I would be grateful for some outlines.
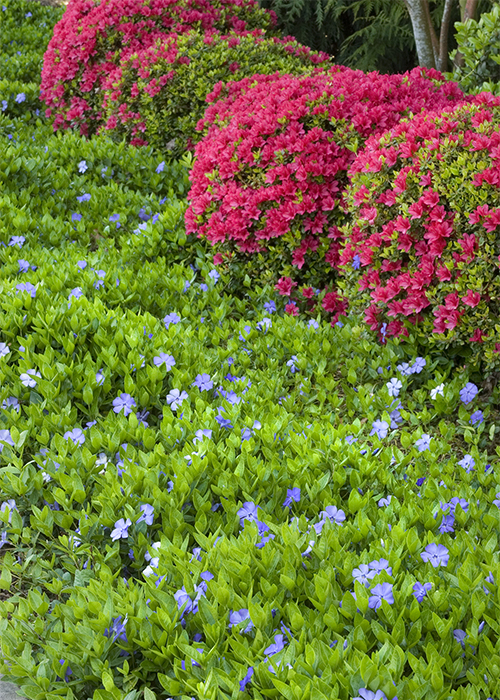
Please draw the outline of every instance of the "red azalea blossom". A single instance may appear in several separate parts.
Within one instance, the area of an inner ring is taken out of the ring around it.
[[[494,231],[500,224],[500,209],[495,209],[497,210],[490,211],[487,216],[486,220],[483,224],[484,228],[489,232]]]
[[[475,292],[469,289],[466,295],[462,297],[462,302],[470,307],[474,307],[478,305],[481,299],[481,295],[479,292]]]
[[[292,255],[292,264],[298,268],[298,270],[302,268],[305,262],[305,256],[304,251],[299,249],[299,250],[294,251]]]
[[[295,303],[291,302],[285,305],[285,313],[289,314],[290,315],[296,316],[300,313]]]
[[[477,328],[469,339],[471,342],[475,342],[484,343],[483,338],[486,334],[481,330]]]
[[[281,277],[278,282],[275,286],[275,288],[279,293],[281,295],[290,296],[293,287],[298,284],[288,277]]]

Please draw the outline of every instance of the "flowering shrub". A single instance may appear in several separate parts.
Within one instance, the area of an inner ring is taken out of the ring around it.
[[[401,118],[428,109],[441,109],[465,98],[455,83],[446,83],[437,71],[418,68],[404,75],[365,74],[342,66],[335,66],[328,70],[307,76],[256,76],[223,86],[219,83],[206,100],[212,102],[198,126],[206,135],[196,147],[196,158],[191,174],[190,205],[186,214],[186,231],[208,239],[215,247],[217,263],[231,258],[231,265],[251,260],[247,273],[264,282],[283,274],[285,287],[293,284],[306,284],[306,295],[314,295],[313,289],[332,279],[332,269],[337,267],[341,233],[338,226],[344,222],[343,192],[347,182],[347,172],[364,140],[372,133],[380,133],[395,125]],[[328,311],[338,313],[346,305],[332,291],[325,304]],[[279,292],[290,295],[290,287]]]
[[[156,40],[170,33],[181,34],[190,30],[208,30],[241,32],[261,28],[274,34],[275,14],[259,8],[255,0],[154,0],[148,3],[143,0],[102,0],[96,3],[91,0],[70,0],[62,19],[57,24],[45,55],[42,76],[43,99],[47,106],[46,117],[55,116],[54,130],[71,127],[74,122],[79,121],[81,135],[87,136],[95,132],[95,121],[99,122],[102,99],[100,92],[103,81],[121,60],[132,54],[155,44]]]
[[[121,139],[124,134],[133,145],[150,144],[162,150],[171,150],[174,156],[179,156],[201,136],[196,131],[196,125],[206,109],[206,97],[219,81],[237,80],[258,73],[268,74],[276,72],[298,74],[309,72],[316,65],[331,65],[332,60],[327,54],[312,52],[289,37],[285,39],[268,38],[263,30],[256,29],[252,32],[224,35],[211,31],[204,34],[193,32],[183,35],[170,35],[148,48],[133,54],[120,62],[119,68],[110,75],[103,85],[105,124],[100,130],[107,130]],[[145,127],[139,138],[135,135]]]
[[[441,115],[421,115],[410,122],[399,124],[381,138],[370,140],[349,171],[352,180],[347,199],[355,224],[347,227],[347,243],[340,257],[346,273],[346,288],[350,299],[356,297],[354,308],[364,308],[366,322],[383,337],[413,336],[420,344],[473,355],[473,360],[484,358],[487,367],[500,362],[499,314],[500,276],[500,205],[498,164],[500,140],[497,126],[500,113],[500,98],[482,92],[471,103]],[[356,295],[354,285],[359,283],[360,292]]]

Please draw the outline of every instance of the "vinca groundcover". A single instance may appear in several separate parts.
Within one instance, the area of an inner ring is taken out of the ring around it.
[[[0,380],[0,672],[32,700],[110,700],[381,699],[480,700],[500,697],[499,548],[500,490],[498,388],[440,355],[421,357],[395,338],[379,345],[361,318],[343,315],[336,324],[284,313],[287,300],[270,285],[260,287],[242,276],[238,295],[225,292],[229,280],[213,266],[210,245],[184,233],[191,156],[168,162],[156,150],[115,143],[103,136],[55,133],[37,107],[39,74],[15,81],[15,68],[26,55],[35,67],[61,11],[20,1],[3,0],[0,22],[11,38],[2,44],[5,81],[0,81]]]

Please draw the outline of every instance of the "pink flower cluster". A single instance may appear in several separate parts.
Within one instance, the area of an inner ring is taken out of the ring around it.
[[[337,268],[342,235],[339,226],[345,221],[344,191],[347,184],[347,173],[364,141],[372,134],[380,134],[397,124],[401,118],[429,110],[441,110],[465,99],[456,83],[446,82],[438,71],[418,68],[404,75],[367,74],[341,66],[335,66],[327,71],[317,70],[313,76],[255,76],[224,85],[218,84],[206,100],[211,103],[198,127],[205,135],[196,148],[196,158],[190,176],[192,185],[185,219],[186,231],[208,239],[221,254],[237,251],[248,254],[263,252],[272,246],[288,264],[280,273],[297,280],[301,278],[297,270],[305,273],[318,259],[323,268],[316,285],[332,279],[332,268]],[[309,281],[304,273],[301,281]]]
[[[191,30],[230,32],[243,32],[258,28],[267,29],[272,35],[276,20],[275,13],[261,10],[255,0],[102,0],[98,4],[91,0],[70,0],[63,16],[56,26],[44,57],[41,85],[41,96],[47,106],[46,117],[55,115],[54,130],[80,125],[81,136],[95,132],[93,121],[99,123],[101,102],[100,92],[107,75],[116,69],[119,61],[154,44],[168,34],[181,34]]]
[[[489,362],[499,361],[500,279],[500,134],[497,127],[500,114],[500,98],[482,92],[465,103],[441,114],[423,114],[406,123],[400,123],[381,138],[369,139],[353,164],[349,174],[352,184],[347,193],[347,200],[354,223],[345,227],[346,241],[340,255],[341,267],[347,278],[359,285],[367,323],[383,337],[408,336],[409,332],[431,342],[442,342],[446,348],[452,344],[485,344],[480,350]],[[356,257],[359,271],[351,270]]]

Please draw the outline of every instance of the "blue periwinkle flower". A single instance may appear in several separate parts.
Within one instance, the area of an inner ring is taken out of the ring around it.
[[[378,584],[371,589],[372,594],[368,600],[368,607],[376,610],[382,605],[382,601],[384,600],[391,605],[394,603],[394,596],[392,592],[392,583],[376,583]]]
[[[133,524],[129,518],[125,519],[122,518],[115,522],[114,529],[111,533],[111,538],[114,542],[119,539],[126,539],[128,536],[128,528]]]
[[[461,400],[465,404],[470,403],[476,396],[478,392],[478,387],[474,383],[468,382],[459,392]]]
[[[420,582],[416,582],[413,587],[413,594],[419,603],[421,603],[423,599],[432,588],[432,583],[427,583],[421,584]]]
[[[387,700],[386,695],[380,690],[375,691],[375,692],[365,688],[360,688],[358,692],[360,695],[352,699],[355,700]],[[397,698],[392,699],[397,700]]]
[[[370,436],[375,434],[380,440],[384,439],[387,435],[389,428],[389,424],[385,421],[377,420],[373,423],[371,432],[369,434]]]
[[[121,393],[119,397],[115,398],[113,401],[113,409],[116,414],[123,410],[125,416],[128,416],[132,411],[132,407],[136,407],[136,402],[129,394],[125,393]]]
[[[449,551],[444,545],[432,543],[427,545],[425,549],[421,554],[422,561],[429,562],[434,567],[443,566],[447,566],[449,559]]]

